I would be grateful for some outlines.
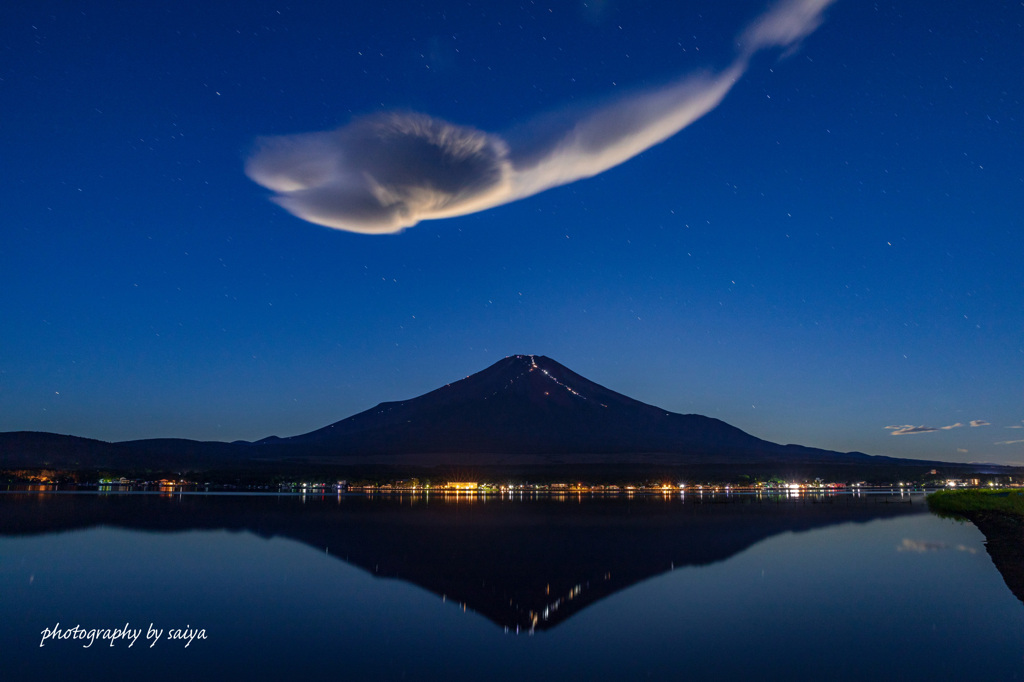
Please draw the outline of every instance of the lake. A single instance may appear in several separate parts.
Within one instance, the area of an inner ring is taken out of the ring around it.
[[[0,645],[5,679],[259,679],[328,675],[335,678],[481,680],[564,679],[1024,679],[1024,606],[1009,590],[984,549],[984,537],[973,525],[933,517],[920,494],[760,495],[545,496],[540,498],[456,496],[278,495],[0,492]],[[74,638],[126,626],[141,630],[136,642]],[[40,646],[44,629],[69,638],[49,638]]]

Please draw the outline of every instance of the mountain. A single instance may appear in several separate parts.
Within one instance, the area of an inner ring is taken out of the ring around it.
[[[637,401],[586,379],[546,356],[517,355],[504,358],[482,371],[421,396],[405,401],[385,403],[312,432],[288,438],[271,437],[256,443],[266,450],[289,450],[325,456],[372,458],[418,454],[535,455],[563,460],[570,455],[586,455],[595,461],[615,461],[626,455],[662,453],[676,456],[734,458],[754,454],[804,458],[827,453],[797,446],[782,446],[759,439],[719,420],[699,415],[674,413]],[[869,457],[858,453],[849,453],[851,457]]]
[[[254,443],[203,442],[180,439],[155,439],[110,443],[67,436],[24,432],[0,433],[0,468],[130,468],[151,470],[244,470],[263,473],[317,469],[336,471],[341,467],[391,467],[390,473],[417,467],[506,467],[509,474],[524,473],[524,467],[560,467],[559,476],[583,465],[600,465],[616,477],[625,472],[613,467],[696,467],[714,474],[732,467],[776,469],[774,464],[785,464],[793,473],[813,467],[824,475],[823,467],[912,468],[919,473],[923,465],[961,468],[972,466],[839,452],[767,442],[719,420],[695,414],[679,414],[637,401],[586,379],[546,356],[517,355],[504,358],[482,371],[418,397],[398,402],[387,402],[314,431],[285,438],[273,436]]]

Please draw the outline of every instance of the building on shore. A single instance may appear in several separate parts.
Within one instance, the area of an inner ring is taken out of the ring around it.
[[[479,486],[478,482],[450,482],[452,481],[446,483],[445,487],[447,490],[458,491],[476,491]]]

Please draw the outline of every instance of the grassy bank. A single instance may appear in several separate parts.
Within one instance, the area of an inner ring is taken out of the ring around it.
[[[927,498],[929,509],[940,516],[950,518],[969,519],[974,514],[985,512],[994,512],[1024,518],[1024,490],[1017,489],[1009,490],[1004,489],[988,490],[964,489],[966,490],[943,490],[930,494]]]

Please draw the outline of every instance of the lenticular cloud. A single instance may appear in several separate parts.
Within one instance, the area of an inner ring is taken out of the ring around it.
[[[301,219],[333,228],[369,234],[396,233],[423,220],[453,217],[481,211],[603,172],[664,141],[716,107],[747,68],[750,57],[759,50],[774,47],[791,48],[817,28],[823,20],[823,11],[835,0],[784,0],[753,22],[738,38],[739,51],[732,64],[721,72],[690,74],[660,88],[642,91],[572,116],[564,112],[540,117],[508,138],[412,112],[388,112],[359,118],[338,130],[262,138],[246,164],[246,175],[275,194],[272,200]]]

